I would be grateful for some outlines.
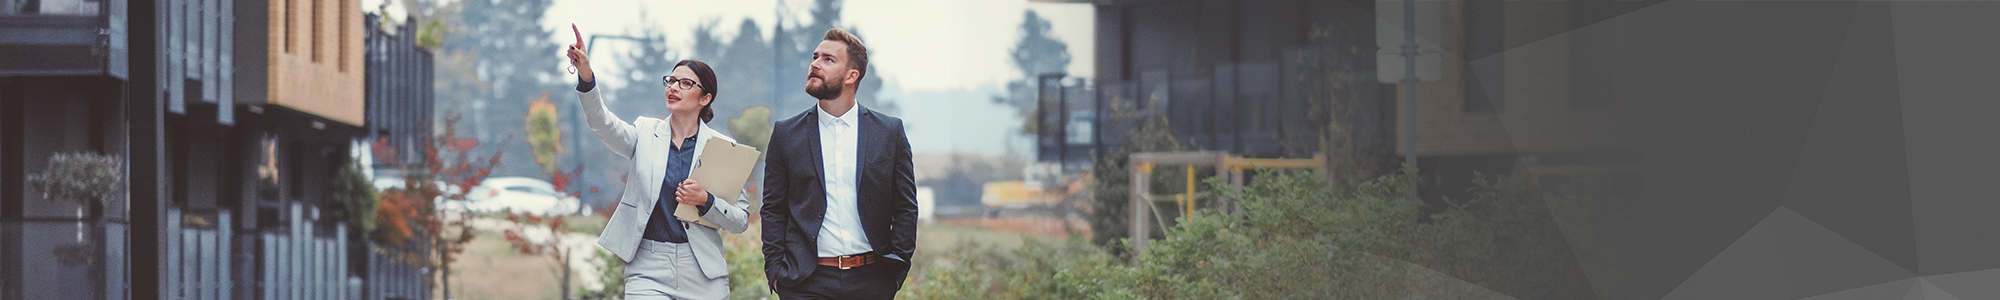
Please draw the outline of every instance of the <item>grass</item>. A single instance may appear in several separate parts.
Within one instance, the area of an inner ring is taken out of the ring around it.
[[[522,255],[504,240],[500,233],[492,230],[475,230],[475,238],[452,269],[453,297],[459,299],[556,299],[559,291],[555,263],[547,258]],[[956,264],[943,254],[961,251],[994,250],[984,252],[1007,256],[1022,246],[1025,238],[1058,243],[1062,237],[1041,234],[1029,234],[964,222],[936,222],[921,225],[918,230],[918,252],[906,287],[918,285],[926,268]],[[753,223],[750,230],[741,235],[724,234],[731,251],[750,251],[750,255],[761,256],[756,235],[758,224]],[[594,236],[603,229],[604,215],[589,217],[572,217],[564,220],[569,231]],[[746,273],[731,277],[762,279],[761,265],[735,266],[740,262],[752,262],[732,258],[732,272]],[[761,298],[765,291],[748,287],[762,287],[762,282],[735,285],[733,296],[749,296],[740,298]],[[572,282],[572,289],[581,288],[582,282]]]
[[[555,272],[555,262],[543,257],[522,255],[497,232],[488,230],[476,230],[474,239],[467,244],[466,250],[452,268],[452,296],[457,299],[556,299],[561,288],[556,284],[559,274]],[[433,295],[442,299],[442,294]]]

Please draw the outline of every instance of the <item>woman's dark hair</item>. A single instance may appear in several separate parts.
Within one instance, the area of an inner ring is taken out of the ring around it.
[[[703,92],[711,96],[711,102],[707,105],[703,106],[699,115],[702,122],[706,123],[711,121],[714,116],[712,109],[712,105],[714,100],[714,96],[718,94],[717,79],[712,69],[709,65],[702,61],[689,59],[680,61],[674,66],[677,68],[685,66],[691,69],[695,74]]]

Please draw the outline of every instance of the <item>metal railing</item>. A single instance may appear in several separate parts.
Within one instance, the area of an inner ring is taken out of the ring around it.
[[[129,224],[92,220],[30,219],[0,222],[0,299],[125,299],[130,285],[126,275],[127,265],[126,244],[129,233]]]
[[[196,300],[234,299],[232,295],[234,283],[231,265],[232,216],[228,210],[217,211],[213,216],[197,214],[185,214],[180,208],[169,208],[167,214],[165,267],[162,276],[166,283],[162,290],[163,298],[171,300],[187,299]]]
[[[358,278],[351,277],[347,271],[347,226],[334,225],[332,237],[315,236],[314,222],[304,221],[305,210],[301,204],[295,202],[289,207],[290,225],[285,232],[266,232],[258,234],[261,254],[259,261],[261,299],[308,300],[333,299],[352,299],[361,294],[361,282]]]

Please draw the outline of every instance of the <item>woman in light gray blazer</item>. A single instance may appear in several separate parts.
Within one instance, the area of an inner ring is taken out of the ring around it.
[[[568,48],[568,55],[579,77],[578,91],[581,110],[590,128],[612,152],[630,159],[633,164],[615,211],[599,237],[598,244],[625,261],[625,299],[727,299],[729,294],[726,262],[718,229],[673,217],[679,204],[693,205],[702,220],[734,233],[742,233],[747,227],[747,202],[742,193],[733,201],[716,199],[704,186],[688,177],[711,137],[734,143],[706,125],[714,117],[710,106],[718,92],[715,73],[706,63],[694,60],[681,60],[661,82],[665,87],[665,104],[671,114],[664,119],[641,117],[629,124],[604,107],[594,87],[594,78],[578,32],[578,43]],[[735,189],[741,187],[711,187]]]

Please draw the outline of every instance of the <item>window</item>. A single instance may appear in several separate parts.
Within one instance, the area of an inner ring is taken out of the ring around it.
[[[350,27],[348,23],[352,17],[350,17],[351,11],[354,5],[350,5],[346,0],[340,0],[338,4],[339,8],[337,18],[338,34],[335,38],[338,40],[336,52],[337,58],[338,70],[343,73],[348,71],[349,67],[349,41]]]
[[[295,43],[293,35],[295,29],[293,12],[295,12],[294,7],[294,3],[298,0],[284,0],[284,6],[283,10],[280,14],[283,19],[283,40],[285,53],[292,53]]]
[[[316,63],[321,61],[323,48],[322,39],[324,28],[322,20],[324,13],[321,9],[324,7],[320,0],[313,0],[311,4],[311,9],[310,13],[312,20],[311,29],[311,60]]]

